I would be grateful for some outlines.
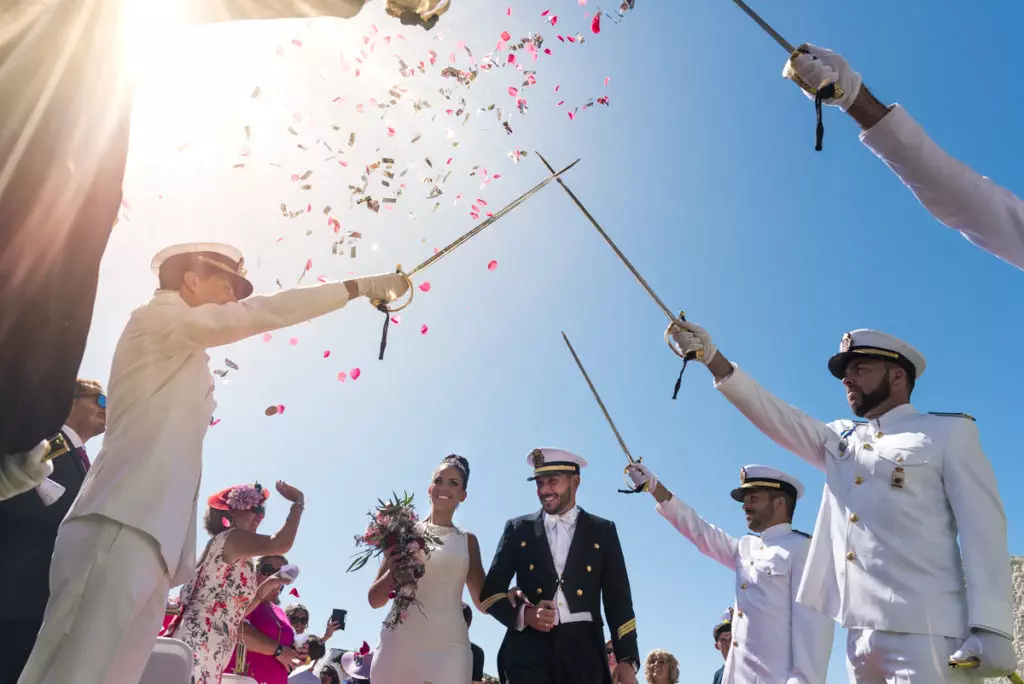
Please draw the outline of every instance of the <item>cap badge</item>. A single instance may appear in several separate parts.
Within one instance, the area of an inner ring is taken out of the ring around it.
[[[236,270],[237,275],[244,278],[248,272],[244,267],[244,258],[240,258],[238,262],[237,271]]]
[[[843,353],[849,352],[851,348],[853,343],[853,339],[851,334],[848,332],[843,335],[841,340],[840,347],[840,352]]]
[[[740,482],[744,484],[747,478],[747,473],[744,467],[741,467],[740,472]]]
[[[543,452],[539,449],[534,449],[531,453],[533,467],[538,468],[543,466],[545,462],[545,458]]]

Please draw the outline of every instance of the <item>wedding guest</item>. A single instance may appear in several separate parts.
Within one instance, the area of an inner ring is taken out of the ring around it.
[[[294,648],[295,633],[284,612],[278,605],[283,584],[265,598],[251,611],[242,627],[240,640],[245,648],[245,661],[240,668],[236,662],[238,650],[232,657],[225,671],[231,673],[241,670],[260,684],[286,684],[288,676],[307,656],[306,647]],[[285,556],[275,555],[262,557],[257,560],[257,581],[261,583],[280,572],[287,563]]]
[[[305,665],[298,668],[288,677],[288,684],[320,684],[321,680],[321,676],[317,674],[316,669],[318,665],[325,657],[327,650],[321,638],[315,635],[310,635],[307,641],[306,645],[309,662]]]
[[[272,536],[258,534],[257,529],[264,518],[266,501],[271,494],[258,484],[229,487],[209,497],[203,526],[211,536],[193,579],[181,589],[181,620],[173,636],[185,642],[194,652],[194,684],[216,684],[233,654],[239,628],[246,614],[271,592],[280,592],[280,580],[269,579],[258,585],[253,558],[260,555],[287,552],[293,544],[304,505],[303,493],[280,480],[276,486],[279,493],[292,504],[288,517],[280,530]]]
[[[721,652],[724,661],[727,661],[732,642],[732,626],[733,608],[731,607],[723,613],[721,621],[714,628],[713,633],[715,648]],[[722,684],[724,675],[725,664],[714,673],[713,684]]]
[[[647,684],[678,684],[680,675],[679,663],[675,656],[661,649],[655,649],[649,653],[646,659],[644,669],[644,676]]]
[[[310,621],[308,608],[303,603],[291,603],[284,610],[296,634],[300,636],[306,633]],[[328,641],[341,626],[329,617],[323,637],[318,637],[324,642]]]

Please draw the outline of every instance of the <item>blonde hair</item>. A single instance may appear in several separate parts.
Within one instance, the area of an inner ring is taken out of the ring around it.
[[[649,682],[653,682],[651,661],[657,657],[661,656],[668,662],[668,681],[673,684],[679,683],[680,674],[679,663],[675,656],[668,652],[661,649],[653,649],[647,656],[645,661],[644,674],[645,679]]]
[[[75,397],[80,397],[100,394],[104,392],[103,386],[97,381],[88,379],[79,378],[76,380]]]

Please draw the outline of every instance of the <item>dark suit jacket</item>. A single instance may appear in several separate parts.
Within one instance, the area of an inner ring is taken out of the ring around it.
[[[0,503],[0,558],[4,559],[4,576],[0,586],[0,620],[28,619],[42,616],[49,596],[48,574],[58,528],[78,493],[85,475],[84,466],[75,453],[70,439],[63,432],[58,434],[69,451],[52,458],[53,472],[50,479],[65,487],[66,491],[53,505],[46,507],[34,489]]]
[[[602,598],[616,656],[620,660],[629,658],[640,664],[635,620],[627,571],[614,523],[588,513],[581,507],[562,576],[557,574],[547,538],[542,511],[508,520],[484,583],[481,599],[484,608],[508,628],[514,630],[518,609],[511,606],[506,597],[513,575],[518,586],[534,604],[541,600],[553,600],[560,584],[571,612],[589,611],[600,627]]]
[[[715,672],[713,680],[713,684],[721,684],[724,673],[724,664],[719,670]]]

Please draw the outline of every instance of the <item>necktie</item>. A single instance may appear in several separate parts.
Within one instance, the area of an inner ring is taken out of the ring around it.
[[[84,446],[82,447],[77,447],[74,452],[76,456],[80,461],[85,472],[88,472],[91,466],[91,463]]]

